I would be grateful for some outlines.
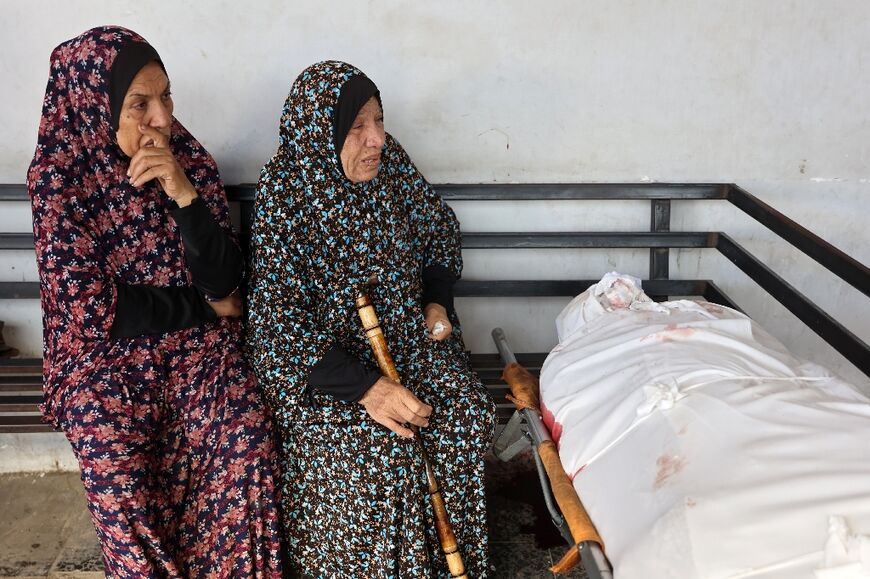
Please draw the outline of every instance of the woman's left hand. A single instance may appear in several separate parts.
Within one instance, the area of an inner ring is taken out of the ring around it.
[[[139,149],[131,159],[128,171],[128,176],[133,186],[139,187],[156,178],[160,184],[164,192],[177,203],[179,207],[188,206],[198,195],[169,148],[169,137],[152,127],[140,125],[139,130],[142,134]]]
[[[209,301],[207,303],[218,317],[224,317],[239,318],[242,314],[242,302],[239,290],[236,290],[228,296],[219,300]]]
[[[424,311],[425,322],[431,338],[437,341],[442,341],[452,335],[452,325],[450,321],[445,307],[436,303],[430,303],[425,306]]]

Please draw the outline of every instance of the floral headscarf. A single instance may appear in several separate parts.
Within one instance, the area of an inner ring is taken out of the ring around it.
[[[353,183],[345,176],[334,140],[334,114],[344,83],[363,72],[341,61],[324,61],[306,68],[297,78],[287,98],[280,123],[278,150],[261,171],[255,203],[251,293],[249,297],[249,326],[252,354],[261,384],[274,407],[289,410],[303,399],[309,372],[330,347],[337,345],[363,360],[371,356],[352,301],[370,274],[378,275],[382,284],[379,294],[383,304],[395,303],[398,307],[385,309],[383,323],[392,330],[395,343],[409,345],[427,338],[419,329],[414,312],[402,310],[398,305],[412,303],[420,297],[422,271],[433,264],[446,268],[458,279],[462,269],[459,226],[454,214],[420,173],[399,143],[387,133],[377,176],[369,181]],[[394,353],[397,363],[406,356],[399,345]]]

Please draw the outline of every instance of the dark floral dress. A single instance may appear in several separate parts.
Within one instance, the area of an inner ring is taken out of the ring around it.
[[[459,275],[461,266],[459,226],[454,215],[416,169],[400,145],[388,135],[378,176],[370,182],[353,184],[344,177],[332,140],[332,111],[343,82],[359,71],[342,62],[322,62],[306,69],[296,81],[283,109],[279,150],[262,171],[257,192],[253,244],[254,257],[249,312],[249,340],[258,377],[280,425],[282,436],[284,526],[291,570],[298,575],[320,577],[449,577],[433,526],[423,466],[414,442],[400,437],[375,422],[359,404],[342,401],[308,387],[309,372],[331,346],[338,345],[372,367],[376,367],[354,306],[356,293],[371,273],[377,275],[381,284],[370,292],[404,386],[434,408],[429,427],[422,431],[470,577],[487,575],[487,532],[483,482],[485,457],[494,427],[494,406],[484,386],[471,370],[455,317],[454,335],[441,343],[429,339],[423,315],[421,271],[431,265],[443,265]]]
[[[40,275],[44,330],[44,414],[47,421],[64,431],[78,460],[90,510],[103,550],[108,577],[281,577],[275,474],[276,456],[270,422],[256,390],[254,376],[243,356],[241,321],[224,318],[176,332],[111,339],[119,283],[181,288],[191,286],[179,231],[169,214],[171,201],[154,183],[136,190],[126,179],[128,160],[118,147],[109,117],[108,80],[113,60],[123,43],[144,40],[126,29],[108,26],[91,30],[53,50],[37,148],[27,178],[32,201],[36,252]],[[170,147],[214,219],[231,235],[226,200],[215,163],[205,150],[177,121],[173,121]]]

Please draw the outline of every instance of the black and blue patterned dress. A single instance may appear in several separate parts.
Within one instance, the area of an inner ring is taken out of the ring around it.
[[[286,102],[281,120],[279,149],[261,173],[256,197],[249,321],[249,341],[258,378],[281,428],[282,442],[284,527],[291,570],[299,575],[321,577],[435,577],[448,575],[434,530],[423,465],[414,441],[401,438],[374,421],[360,404],[342,401],[309,385],[312,368],[336,345],[372,368],[376,367],[354,306],[354,298],[369,275],[377,275],[381,284],[370,292],[404,386],[434,408],[429,428],[421,428],[470,577],[487,576],[487,533],[483,478],[484,460],[494,425],[494,406],[486,390],[471,369],[455,316],[454,335],[440,343],[429,338],[422,311],[422,270],[435,264],[450,269],[458,278],[461,268],[459,225],[453,213],[420,174],[397,141],[387,134],[379,174],[371,181],[353,184],[345,177],[333,142],[333,114],[342,85],[360,71],[344,63],[332,61],[312,65],[298,77]]]

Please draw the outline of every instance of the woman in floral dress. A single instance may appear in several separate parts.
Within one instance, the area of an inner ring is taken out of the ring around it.
[[[274,454],[270,421],[260,401],[251,370],[242,355],[239,286],[243,261],[231,229],[222,185],[214,160],[174,117],[168,78],[157,53],[138,35],[120,27],[100,27],[65,42],[53,50],[36,151],[28,173],[44,323],[44,414],[47,421],[64,431],[79,462],[88,503],[110,577],[281,577]]]
[[[483,481],[484,459],[494,426],[494,407],[488,392],[470,368],[453,307],[452,286],[461,270],[459,225],[453,213],[418,172],[398,142],[384,132],[379,91],[363,73],[346,63],[331,61],[309,66],[296,80],[282,112],[279,149],[261,172],[255,204],[252,286],[249,313],[249,339],[260,383],[274,412],[282,435],[284,529],[291,572],[302,576],[355,578],[448,576],[432,521],[422,457],[407,425],[417,424],[440,484],[469,577],[487,576],[487,531]],[[369,290],[403,383],[392,382],[377,370],[353,302],[369,276],[377,275],[379,286]]]

